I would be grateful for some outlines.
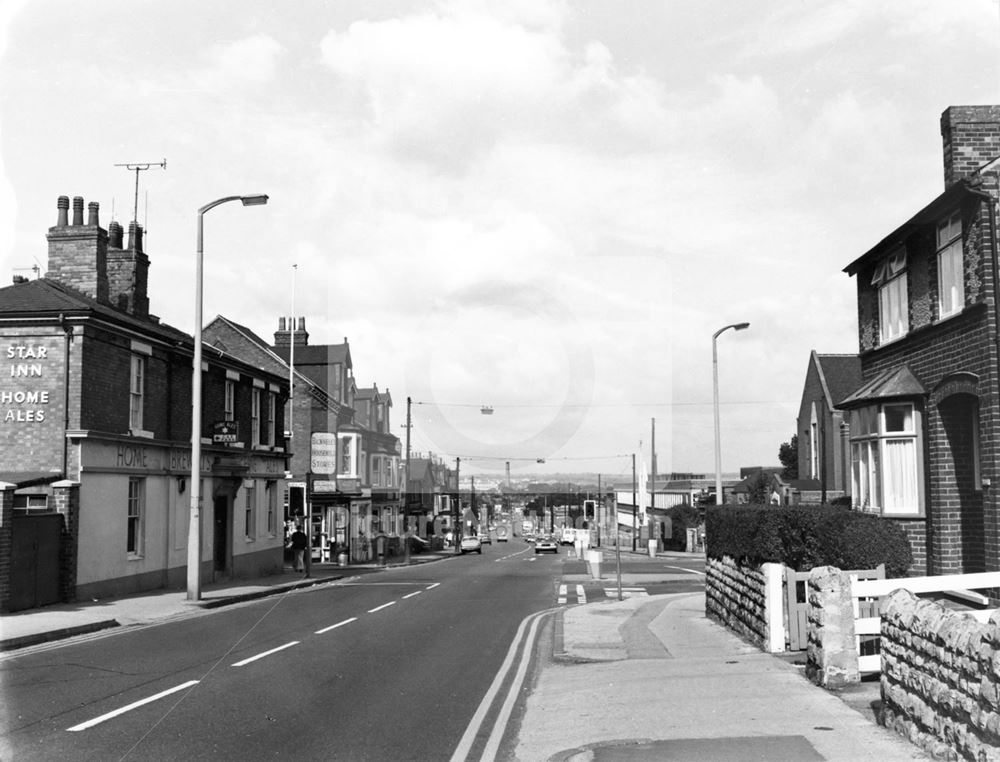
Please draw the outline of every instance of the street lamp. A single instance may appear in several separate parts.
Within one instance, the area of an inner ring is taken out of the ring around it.
[[[718,380],[717,337],[728,329],[733,329],[737,331],[746,329],[750,326],[748,322],[726,325],[714,333],[712,339],[713,387],[714,428],[715,440],[715,471],[716,505],[722,505],[721,455],[720,436],[719,403]]]
[[[266,194],[240,196],[227,196],[208,203],[200,208],[197,215],[197,243],[196,266],[194,346],[192,381],[191,480],[190,515],[187,554],[187,600],[201,600],[201,558],[202,538],[200,509],[201,495],[201,469],[202,345],[203,260],[203,217],[206,212],[223,203],[238,200],[245,206],[265,205],[269,199]]]

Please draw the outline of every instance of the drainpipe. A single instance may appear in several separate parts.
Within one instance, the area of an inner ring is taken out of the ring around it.
[[[68,439],[66,435],[69,429],[70,417],[69,403],[70,399],[70,346],[72,342],[73,330],[72,326],[67,325],[64,314],[60,313],[58,317],[59,326],[64,332],[64,407],[63,461],[62,466],[62,479],[68,479]]]

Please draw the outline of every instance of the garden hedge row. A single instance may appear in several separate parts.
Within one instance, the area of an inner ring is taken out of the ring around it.
[[[884,562],[888,577],[905,576],[912,562],[910,545],[902,529],[891,520],[837,506],[795,507],[724,505],[710,507],[706,514],[706,552],[709,557],[718,559],[728,556],[739,562],[755,565],[766,562],[782,563],[798,571],[806,571],[816,566],[829,565],[844,569],[870,569]]]

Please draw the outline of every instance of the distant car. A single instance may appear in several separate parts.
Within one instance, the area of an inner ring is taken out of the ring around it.
[[[463,554],[470,552],[482,553],[482,544],[478,536],[472,535],[462,537],[460,544],[460,552]]]
[[[523,536],[524,541],[529,543],[535,541],[536,537],[533,532],[526,532]]]
[[[543,552],[550,552],[558,554],[558,545],[553,537],[547,535],[538,537],[535,541],[535,546],[534,550],[536,554]]]
[[[497,533],[497,542],[508,542],[508,532],[506,527],[498,527],[496,531]]]
[[[479,539],[482,544],[492,544],[491,537],[489,533],[482,533],[478,535]]]

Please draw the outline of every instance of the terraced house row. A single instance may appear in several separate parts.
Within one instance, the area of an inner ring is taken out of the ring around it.
[[[0,582],[0,610],[13,611],[81,597],[102,597],[164,587],[185,586],[190,508],[193,337],[151,315],[148,294],[149,259],[143,248],[143,229],[137,224],[100,226],[98,203],[89,203],[85,221],[83,198],[58,198],[56,224],[48,230],[48,270],[44,277],[0,288]],[[372,557],[400,526],[402,469],[400,441],[390,431],[388,391],[355,386],[348,344],[308,346],[303,319],[296,327],[281,320],[271,346],[234,322],[220,317],[205,329],[203,343],[201,460],[202,580],[258,576],[279,571],[283,564],[286,527],[296,517],[312,526],[325,559],[336,542],[357,561]],[[293,342],[298,342],[294,394],[290,395],[289,361]]]

